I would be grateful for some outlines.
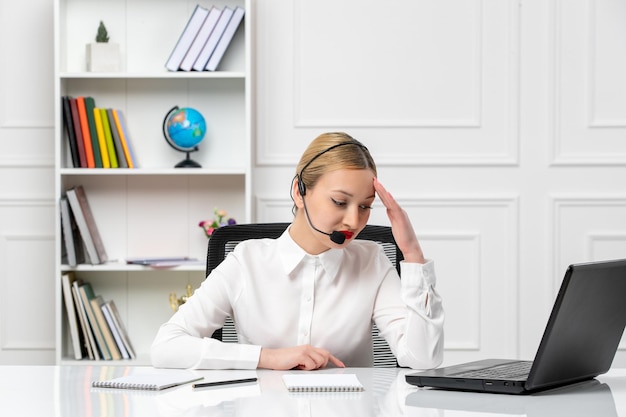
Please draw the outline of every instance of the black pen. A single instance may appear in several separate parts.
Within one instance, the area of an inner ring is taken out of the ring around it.
[[[228,380],[212,382],[200,383],[196,383],[192,385],[192,388],[196,389],[197,388],[201,388],[217,386],[224,385],[237,384],[242,383],[253,382],[257,381],[257,377],[253,378],[240,379],[232,380]]]

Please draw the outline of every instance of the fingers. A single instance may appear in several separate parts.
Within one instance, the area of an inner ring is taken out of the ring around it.
[[[374,178],[374,186],[375,190],[385,207],[389,210],[396,209],[400,208],[398,204],[391,194],[384,187],[378,180],[377,178]]]
[[[303,354],[300,364],[295,368],[302,370],[313,370],[322,368],[326,366],[328,359],[321,353],[317,349],[310,347],[312,348],[302,352]]]
[[[408,262],[424,263],[425,261],[419,242],[413,228],[409,217],[407,213],[393,197],[375,177],[374,180],[374,187],[377,194],[386,208],[387,215],[391,223],[393,234],[397,244],[404,255],[404,260]]]
[[[341,368],[345,367],[345,364],[325,349],[318,348],[308,345],[307,344],[304,348],[302,362],[297,368],[303,370],[312,370],[325,368],[328,364],[329,361],[336,366]]]
[[[280,370],[296,369],[305,370],[312,370],[325,368],[329,362],[340,368],[346,367],[343,362],[324,349],[314,347],[310,345],[302,345],[289,348],[270,349],[262,348],[259,360],[258,367],[262,368]]]
[[[374,187],[376,192],[383,203],[387,208],[388,202],[389,202],[391,197],[389,193],[388,192],[378,180],[375,176],[374,180]]]
[[[333,355],[331,354],[329,358],[330,361],[336,366],[340,368],[345,368],[345,364],[340,360]]]

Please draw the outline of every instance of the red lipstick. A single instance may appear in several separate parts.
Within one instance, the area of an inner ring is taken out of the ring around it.
[[[342,233],[346,238],[347,239],[351,239],[353,237],[354,233],[350,231],[344,230],[343,230],[339,232]]]

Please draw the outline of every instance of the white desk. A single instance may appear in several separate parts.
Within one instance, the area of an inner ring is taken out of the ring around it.
[[[585,383],[572,387],[529,396],[517,396],[470,393],[458,393],[417,388],[407,384],[404,379],[405,374],[414,371],[403,369],[366,368],[345,369],[344,373],[355,373],[366,388],[363,393],[289,394],[284,387],[280,376],[285,372],[271,371],[197,371],[207,379],[236,378],[256,373],[259,383],[193,391],[190,384],[157,392],[91,389],[91,380],[112,378],[139,368],[100,366],[0,366],[0,416],[115,417],[216,416],[294,417],[313,416],[325,417],[342,416],[477,416],[481,415],[498,416],[525,415],[529,416],[572,417],[581,416],[626,417],[626,370],[613,370],[592,383]],[[334,369],[319,372],[342,372]]]

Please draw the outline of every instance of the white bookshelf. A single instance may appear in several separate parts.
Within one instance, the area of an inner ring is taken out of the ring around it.
[[[72,186],[83,185],[110,261],[101,265],[79,265],[73,268],[61,263],[62,238],[58,206],[56,212],[56,261],[54,274],[56,293],[56,363],[93,363],[88,360],[74,361],[62,296],[61,273],[74,270],[78,277],[91,283],[96,294],[115,301],[138,355],[138,360],[109,362],[113,364],[149,364],[149,348],[158,327],[170,317],[169,292],[182,296],[189,282],[195,289],[204,278],[204,264],[157,270],[124,263],[126,258],[148,256],[189,256],[205,261],[207,241],[198,221],[212,218],[215,206],[225,210],[240,223],[251,221],[251,37],[251,0],[214,1],[148,0],[110,0],[103,2],[80,0],[55,0],[55,139],[56,143],[55,196],[57,200]],[[123,111],[138,164],[137,169],[89,169],[73,168],[66,136],[63,130],[61,99],[64,95],[94,97],[97,107],[115,108]],[[196,4],[206,7],[242,6],[247,11],[244,20],[216,72],[168,72],[164,65]],[[186,155],[171,148],[163,138],[162,125],[165,115],[175,105],[195,108],[203,114],[207,123],[207,133],[197,152],[191,153],[191,158],[200,163],[202,168],[173,168]],[[111,42],[120,43],[121,70],[114,73],[92,73],[86,71],[85,45],[93,40],[100,20],[105,23]]]

